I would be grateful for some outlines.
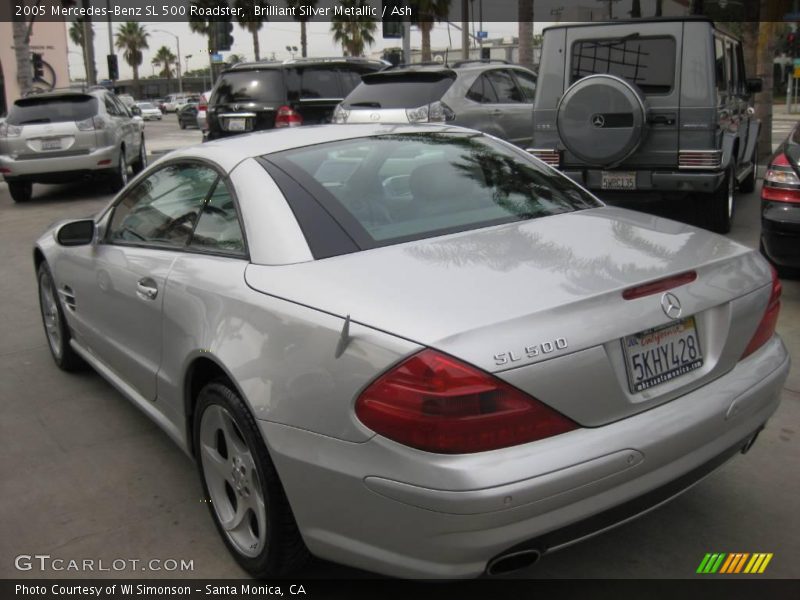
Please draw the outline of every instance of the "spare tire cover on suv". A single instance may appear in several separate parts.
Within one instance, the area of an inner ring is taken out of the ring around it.
[[[567,89],[557,106],[557,126],[560,138],[567,149],[582,161],[594,166],[612,166],[621,162],[635,151],[644,137],[647,120],[644,96],[637,88],[622,78],[604,74],[595,74],[580,79]]]

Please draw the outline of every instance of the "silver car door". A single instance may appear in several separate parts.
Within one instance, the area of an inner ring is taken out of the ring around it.
[[[533,106],[537,83],[537,78],[533,73],[520,69],[514,69],[511,71],[518,86],[524,94],[525,102],[525,110],[522,116],[525,122],[525,126],[527,133],[520,145],[523,147],[528,147],[532,141],[533,129]]]
[[[153,400],[156,396],[156,377],[162,353],[162,310],[166,280],[177,255],[185,250],[197,217],[217,178],[217,173],[209,167],[193,162],[175,162],[156,170],[122,196],[113,208],[102,241],[96,245],[91,262],[92,271],[80,279],[78,292],[83,303],[84,330],[88,333],[86,342],[93,353],[145,399]]]
[[[531,120],[532,106],[527,104],[523,94],[516,84],[508,70],[504,69],[490,70],[485,74],[488,80],[494,88],[497,96],[497,104],[491,105],[492,111],[504,132],[505,139],[517,145],[525,145],[531,138]]]

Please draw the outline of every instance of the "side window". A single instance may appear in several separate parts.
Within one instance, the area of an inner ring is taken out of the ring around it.
[[[497,103],[498,101],[497,96],[492,86],[488,81],[486,75],[481,75],[475,81],[466,95],[467,98],[475,102],[482,103]]]
[[[205,200],[218,178],[217,174],[213,169],[200,165],[183,163],[166,166],[147,177],[126,194],[115,207],[107,236],[109,242],[142,244],[143,243],[164,246],[183,247],[188,243],[197,217]]]
[[[191,239],[190,247],[225,253],[243,254],[245,248],[244,241],[234,201],[227,186],[222,180],[218,180],[215,189],[203,208]]]
[[[509,73],[499,70],[494,71],[489,71],[486,75],[494,88],[498,99],[498,103],[504,104],[519,103],[524,103],[525,99]]]
[[[116,96],[112,96],[112,101],[116,104],[119,115],[122,116],[132,117],[132,114],[126,105]]]
[[[723,41],[719,38],[714,38],[715,48],[715,75],[718,100],[721,94],[725,94],[727,91],[727,77],[725,63],[725,54]]]
[[[351,70],[340,70],[342,94],[345,98],[355,87],[361,83],[361,73]]]
[[[527,102],[532,104],[534,102],[537,80],[533,75],[523,71],[515,71],[513,72],[519,86],[522,90],[525,96]]]
[[[738,82],[739,78],[737,72],[737,66],[734,51],[734,46],[732,42],[728,41],[726,43],[726,58],[728,78],[728,89],[730,93],[738,93]]]
[[[743,95],[747,94],[746,81],[746,74],[744,62],[743,50],[741,44],[736,44],[736,61],[739,80],[739,93]]]
[[[104,93],[104,101],[107,113],[112,116],[121,116],[119,109],[110,95]]]

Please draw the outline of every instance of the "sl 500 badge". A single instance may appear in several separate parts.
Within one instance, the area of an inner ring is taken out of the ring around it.
[[[516,351],[511,351],[498,353],[493,356],[496,366],[508,365],[526,359],[531,359],[550,354],[554,352],[566,349],[568,345],[566,338],[558,338],[554,340],[528,346],[525,347],[522,352]]]

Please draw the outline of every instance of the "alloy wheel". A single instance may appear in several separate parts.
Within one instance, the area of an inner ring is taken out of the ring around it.
[[[40,277],[39,286],[41,309],[43,319],[47,338],[53,354],[59,360],[63,352],[61,329],[60,315],[57,302],[57,294],[51,277],[47,273],[43,273]]]

